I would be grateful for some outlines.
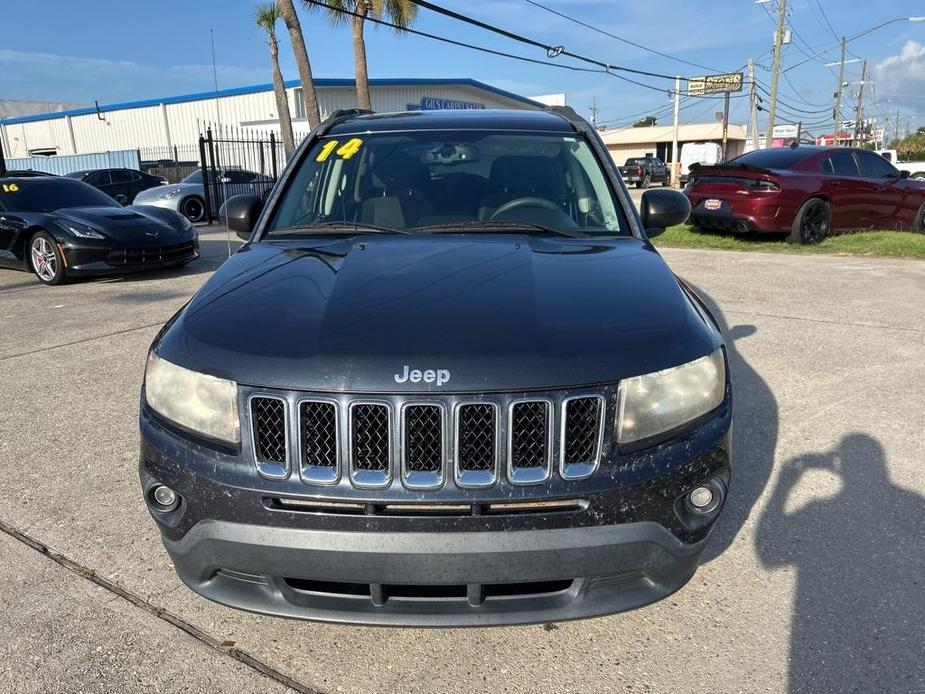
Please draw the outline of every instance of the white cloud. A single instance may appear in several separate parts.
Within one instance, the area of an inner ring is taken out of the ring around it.
[[[10,98],[91,103],[96,99],[103,103],[181,94],[209,90],[213,86],[212,65],[176,65],[164,67],[142,64],[130,61],[68,56],[50,53],[28,52],[0,49],[0,64],[5,67],[0,73],[0,91]],[[218,65],[219,87],[234,87],[270,81],[270,69]]]
[[[876,65],[874,69],[877,95],[891,98],[896,103],[912,107],[922,107],[922,96],[925,92],[925,45],[909,39],[898,54],[888,57]]]

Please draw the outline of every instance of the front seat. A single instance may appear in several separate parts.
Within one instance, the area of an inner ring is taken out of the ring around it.
[[[549,200],[564,208],[567,196],[564,175],[557,157],[507,155],[499,157],[492,163],[489,178],[491,191],[482,202],[478,212],[479,219],[490,219],[492,215],[502,205],[514,199],[525,197],[536,197]]]

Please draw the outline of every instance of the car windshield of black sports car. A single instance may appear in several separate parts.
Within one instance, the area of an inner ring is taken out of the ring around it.
[[[355,228],[408,233],[526,230],[567,235],[631,235],[629,225],[598,158],[582,137],[568,134],[470,131],[425,131],[411,132],[368,133],[321,138],[304,157],[267,226],[266,238]]]
[[[67,208],[96,207],[122,207],[114,199],[90,185],[75,180],[62,177],[52,178],[33,178],[18,181],[0,186],[0,196],[6,209],[12,211],[45,213]]]

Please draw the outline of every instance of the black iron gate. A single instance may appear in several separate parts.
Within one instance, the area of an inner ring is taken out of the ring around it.
[[[205,219],[210,222],[218,219],[218,213],[223,202],[234,195],[251,194],[264,198],[268,195],[285,163],[282,145],[273,132],[265,133],[253,131],[243,133],[238,130],[230,131],[221,127],[215,134],[210,126],[199,139],[199,149],[205,211]]]

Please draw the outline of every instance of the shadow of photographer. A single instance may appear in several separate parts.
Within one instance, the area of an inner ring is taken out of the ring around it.
[[[884,452],[878,441],[863,433],[847,435],[833,451],[794,458],[781,467],[777,485],[760,519],[756,537],[756,551],[764,567],[794,567],[796,583],[791,632],[789,683],[791,692],[925,692],[925,499],[918,494],[893,485],[889,477]],[[842,488],[833,496],[818,498],[818,490],[803,478],[810,470],[822,470],[836,477]]]

